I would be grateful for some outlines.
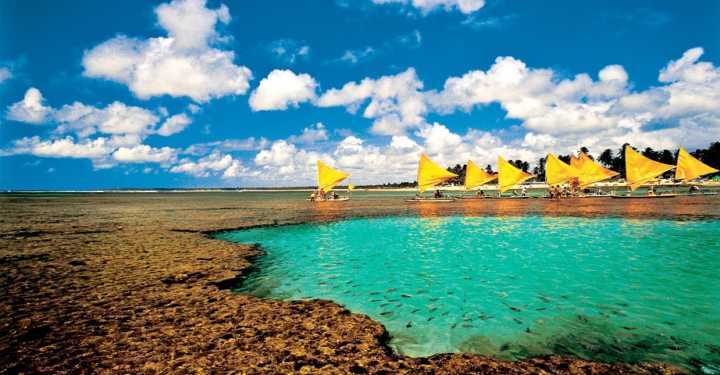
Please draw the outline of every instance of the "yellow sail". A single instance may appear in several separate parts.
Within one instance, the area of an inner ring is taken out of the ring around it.
[[[546,183],[549,185],[556,185],[564,183],[576,178],[578,178],[579,171],[561,160],[552,154],[548,154],[546,160],[546,165],[545,169],[546,175]]]
[[[441,167],[432,161],[424,154],[422,154],[419,161],[418,172],[418,188],[421,193],[439,184],[457,176],[456,174],[452,173]]]
[[[675,175],[676,180],[688,181],[712,173],[718,172],[718,169],[713,168],[705,164],[688,153],[682,146],[679,150],[676,170]]]
[[[628,145],[625,149],[626,174],[627,182],[631,189],[633,191],[645,183],[656,178],[659,175],[673,168],[675,166],[658,162],[645,157]]]
[[[482,185],[498,178],[497,174],[492,174],[487,172],[479,167],[474,163],[470,160],[468,160],[466,170],[465,185],[465,189],[469,190]]]
[[[498,184],[500,192],[504,192],[521,183],[533,177],[533,175],[527,173],[517,168],[501,157],[499,155],[498,160]]]
[[[580,152],[577,157],[571,155],[571,166],[578,170],[579,174],[578,178],[580,187],[584,188],[596,182],[599,182],[613,177],[619,174],[619,173],[603,167],[591,159],[587,154]]]
[[[317,161],[318,179],[318,187],[326,193],[333,189],[336,185],[345,179],[349,176],[347,173],[337,170],[319,160]]]

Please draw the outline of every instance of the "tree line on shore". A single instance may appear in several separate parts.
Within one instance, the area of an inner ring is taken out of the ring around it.
[[[582,147],[578,150],[587,154],[591,159],[595,160],[605,167],[619,173],[618,178],[625,178],[625,146],[630,144],[625,143],[618,150],[606,149],[596,156],[591,155],[590,150],[586,147]],[[716,168],[720,167],[720,141],[710,143],[709,148],[699,149],[689,153],[705,163]],[[514,166],[524,171],[535,175],[534,181],[545,182],[545,156],[538,159],[532,170],[529,161],[519,160],[507,160]],[[639,151],[642,155],[654,160],[667,164],[675,164],[679,149],[671,150],[655,150],[649,147]],[[464,184],[467,164],[457,164],[446,169],[459,176],[447,182],[457,185]],[[418,186],[416,181],[396,183],[389,183],[364,187],[391,188],[410,188]],[[558,155],[559,159],[566,163],[570,162],[571,155]],[[670,179],[673,175],[674,171],[668,171],[661,177]],[[489,164],[484,169],[490,173],[496,173]],[[720,172],[706,177],[711,178],[720,174]]]

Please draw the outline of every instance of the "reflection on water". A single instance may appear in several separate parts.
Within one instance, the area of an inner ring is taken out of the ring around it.
[[[398,352],[413,355],[466,351],[512,359],[545,354],[565,354],[606,361],[662,360],[695,369],[720,365],[720,277],[716,276],[720,263],[720,221],[631,220],[611,218],[501,216],[497,217],[437,217],[433,214],[444,205],[430,204],[414,208],[430,217],[421,218],[358,219],[319,225],[301,225],[224,233],[219,237],[236,242],[260,242],[268,254],[259,261],[259,270],[247,280],[240,291],[281,299],[321,298],[334,300],[357,312],[364,313],[383,323],[393,336],[391,344]],[[522,203],[496,201],[494,210],[511,209]]]

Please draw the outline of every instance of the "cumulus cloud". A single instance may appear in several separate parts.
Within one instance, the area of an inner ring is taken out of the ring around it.
[[[42,140],[36,136],[29,138],[22,138],[14,142],[13,151],[14,154],[29,154],[41,157],[60,158],[85,158],[94,159],[101,158],[109,154],[114,149],[108,138],[102,138],[76,143],[72,137],[67,137],[54,140]]]
[[[47,121],[47,120],[52,113],[52,108],[44,105],[44,99],[42,94],[37,88],[31,87],[26,92],[22,100],[11,105],[7,108],[6,119],[33,124],[41,124]]]
[[[176,151],[171,147],[154,148],[147,145],[137,145],[132,147],[121,147],[112,153],[112,157],[117,161],[127,163],[145,163],[149,162],[158,163],[167,163],[176,160]]]
[[[310,144],[315,143],[320,141],[324,141],[328,140],[328,136],[327,131],[323,123],[319,122],[309,127],[304,128],[300,135],[294,135],[288,138],[289,143],[297,143]]]
[[[278,70],[276,69],[260,82],[259,86],[252,93],[249,100],[250,107],[253,111],[284,110],[291,106],[297,107],[300,103],[312,100],[316,97],[316,91],[317,83],[314,78],[307,74],[297,74],[290,70]]]
[[[419,10],[424,14],[428,13],[439,8],[448,11],[456,9],[465,14],[469,14],[480,10],[485,4],[485,0],[371,0],[376,4],[402,4],[407,6],[411,6]]]
[[[222,154],[218,152],[214,152],[209,155],[194,161],[186,159],[171,168],[169,172],[176,173],[182,173],[191,175],[197,177],[208,177],[218,175],[224,178],[234,178],[239,177],[244,173],[245,169],[240,161],[227,154]]]
[[[159,24],[168,32],[168,37],[159,37],[142,40],[123,36],[113,38],[85,52],[83,59],[84,74],[89,77],[102,78],[125,84],[138,97],[144,99],[156,96],[189,97],[198,102],[206,102],[214,98],[230,95],[241,95],[247,92],[252,75],[247,67],[234,65],[234,52],[212,47],[210,43],[220,39],[215,29],[217,22],[228,23],[230,19],[229,12],[225,4],[214,10],[206,8],[204,0],[175,0],[170,3],[160,5],[156,10]]]
[[[423,89],[423,84],[418,78],[414,69],[410,68],[403,72],[392,76],[384,76],[377,79],[366,78],[359,82],[349,82],[339,89],[331,89],[322,94],[317,101],[317,106],[324,107],[344,106],[351,112],[356,112],[363,103],[369,99],[369,103],[365,108],[362,116],[375,120],[371,129],[372,133],[387,135],[400,135],[405,133],[406,129],[419,126],[425,123],[424,116],[427,110],[426,103],[422,94],[419,90]]]
[[[177,114],[166,119],[160,127],[156,133],[162,136],[168,136],[182,132],[192,121],[186,114]]]

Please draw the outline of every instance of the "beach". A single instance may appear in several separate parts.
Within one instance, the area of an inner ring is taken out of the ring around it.
[[[7,373],[206,373],[210,372],[283,373],[583,373],[682,373],[678,368],[661,363],[605,364],[568,357],[551,356],[511,362],[467,354],[442,354],[419,359],[394,354],[387,344],[390,336],[381,324],[330,301],[276,301],[234,293],[228,290],[252,270],[254,258],[262,254],[257,248],[213,239],[208,236],[218,231],[250,227],[336,220],[353,217],[402,216],[515,216],[522,215],[694,219],[720,219],[720,199],[714,196],[650,200],[616,200],[606,198],[553,201],[540,199],[471,201],[440,204],[406,204],[407,193],[357,193],[351,201],[341,203],[310,204],[303,193],[190,192],[186,193],[67,193],[4,194],[0,196],[0,272],[2,280],[0,311],[0,371]]]

